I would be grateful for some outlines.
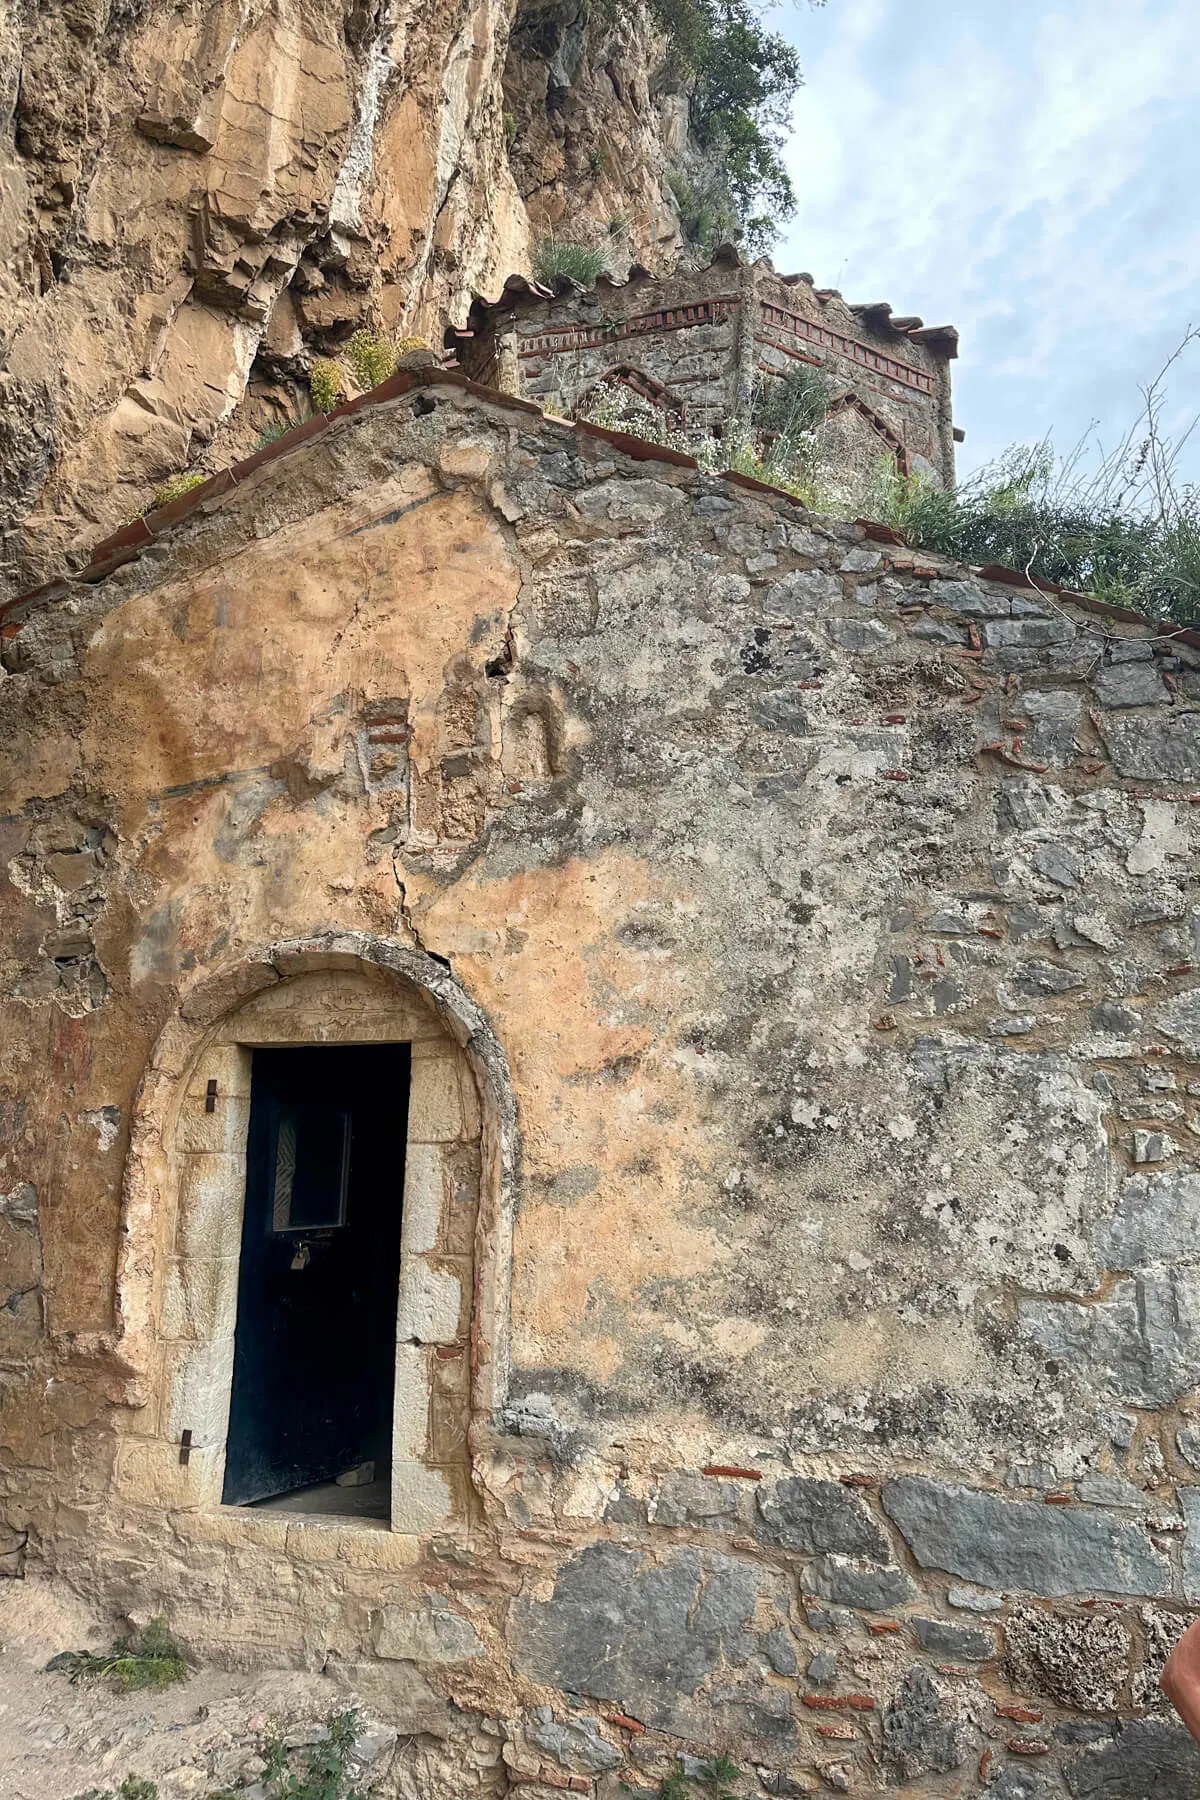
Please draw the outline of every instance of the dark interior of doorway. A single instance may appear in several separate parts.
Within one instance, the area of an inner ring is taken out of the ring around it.
[[[408,1045],[261,1048],[253,1052],[246,1188],[230,1414],[223,1502],[372,1518],[388,1518],[395,1346],[410,1055]]]

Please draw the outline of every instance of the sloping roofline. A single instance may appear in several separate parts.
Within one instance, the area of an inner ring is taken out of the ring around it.
[[[217,472],[178,499],[134,519],[91,547],[91,560],[81,570],[59,576],[0,604],[0,639],[15,637],[37,605],[69,593],[71,584],[98,584],[159,540],[193,512],[241,484],[264,464],[297,451],[338,421],[424,388],[451,387],[500,407],[604,441],[635,461],[654,462],[699,470],[697,459],[680,451],[585,421],[559,419],[530,402],[474,382],[453,368],[423,367],[403,369],[379,385],[327,414],[316,414],[250,457]],[[1150,619],[1129,609],[1106,605],[1048,580],[996,565],[980,567],[958,563],[935,552],[916,552],[932,556],[945,570],[965,569],[982,579],[1066,599],[1075,607],[1104,618],[1151,627],[1157,635],[1200,649],[1200,629]],[[727,484],[787,502],[807,512],[800,500],[790,492],[728,469],[716,475]],[[854,521],[872,541],[914,553],[897,532],[879,522],[862,519]]]

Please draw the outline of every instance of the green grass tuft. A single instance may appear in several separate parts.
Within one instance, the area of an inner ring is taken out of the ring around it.
[[[587,290],[594,285],[599,276],[609,271],[608,255],[604,250],[560,240],[551,235],[540,239],[534,247],[533,272],[536,279],[551,287],[559,279],[565,276]]]
[[[110,1652],[101,1655],[88,1651],[65,1652],[53,1657],[46,1666],[47,1671],[66,1672],[73,1684],[104,1681],[125,1692],[143,1689],[160,1689],[187,1678],[191,1670],[184,1652],[161,1617],[153,1620],[131,1638],[117,1641]],[[148,1800],[145,1796],[134,1794],[131,1800]]]

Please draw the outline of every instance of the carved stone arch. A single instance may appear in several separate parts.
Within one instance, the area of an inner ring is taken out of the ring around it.
[[[135,1410],[116,1457],[116,1499],[173,1508],[219,1508],[236,1312],[236,1262],[245,1184],[244,1155],[252,1046],[352,1042],[410,1042],[413,1056],[401,1232],[401,1286],[398,1316],[392,1530],[415,1535],[465,1522],[471,1506],[467,1435],[471,1419],[493,1416],[505,1398],[509,1360],[509,1299],[518,1148],[516,1107],[504,1051],[486,1016],[444,964],[420,951],[362,933],[328,934],[273,944],[195,982],[159,1035],[136,1101],[124,1178],[117,1292],[117,1353],[129,1373],[122,1399]],[[448,1383],[457,1357],[462,1417],[446,1426]],[[440,1305],[444,1322],[405,1334],[403,1318]],[[463,1195],[475,1210],[473,1232],[453,1208]],[[439,1418],[443,1437],[455,1436],[454,1457],[436,1439]],[[446,1302],[457,1282],[457,1309]]]
[[[625,386],[658,410],[668,414],[680,425],[686,423],[687,411],[685,401],[653,376],[631,364],[620,364],[589,385],[581,394],[577,403],[577,412],[585,412],[588,404],[599,388],[616,384]]]

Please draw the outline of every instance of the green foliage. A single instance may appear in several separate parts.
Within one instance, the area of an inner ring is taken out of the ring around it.
[[[144,510],[149,511],[162,507],[182,497],[203,483],[208,478],[204,473],[197,471],[177,473],[155,490],[149,506]]]
[[[308,1748],[302,1754],[300,1770],[289,1769],[287,1753],[279,1742],[269,1745],[263,1753],[268,1767],[262,1779],[280,1800],[367,1800],[361,1789],[346,1789],[347,1768],[357,1729],[358,1715],[356,1710],[348,1710],[328,1720],[329,1737],[325,1742]]]
[[[682,169],[669,170],[667,180],[679,211],[681,232],[692,259],[698,263],[707,263],[722,243],[735,242],[742,234],[742,224],[727,182],[719,167],[710,166],[700,173],[690,174]]]
[[[167,1627],[165,1618],[154,1619],[131,1638],[118,1640],[109,1653],[98,1655],[89,1651],[64,1652],[52,1658],[46,1666],[47,1671],[60,1671],[68,1674],[72,1683],[106,1681],[123,1691],[142,1689],[160,1689],[187,1678],[190,1671],[185,1654]],[[134,1794],[131,1800],[146,1800],[145,1796]]]
[[[353,333],[347,346],[347,356],[357,384],[364,391],[375,387],[395,374],[399,352],[395,344],[383,337],[360,328]]]
[[[503,124],[505,144],[506,148],[511,147],[518,134],[518,124],[515,115],[507,109],[503,113]]]
[[[309,384],[311,399],[316,410],[328,414],[334,410],[342,398],[344,387],[344,375],[340,366],[334,359],[319,357],[313,359],[309,372]]]
[[[281,439],[314,416],[311,411],[299,418],[287,418],[276,422],[265,428],[255,441],[250,454],[265,448]]]
[[[761,383],[752,400],[752,422],[762,431],[791,438],[814,429],[825,420],[837,391],[835,385],[821,370],[806,363],[797,363],[785,376]]]
[[[782,37],[764,27],[756,0],[649,0],[652,14],[668,38],[678,74],[691,82],[690,126],[698,144],[716,154],[724,172],[729,197],[739,223],[738,237],[744,236],[752,248],[762,248],[775,237],[777,221],[793,214],[797,200],[781,154],[792,101],[802,79],[797,51]]]
[[[1079,477],[1074,464],[1060,465],[1048,444],[1017,446],[955,490],[941,491],[919,476],[900,477],[891,466],[882,470],[869,504],[874,515],[896,528],[909,543],[973,564],[1000,564],[1090,595],[1110,605],[1180,622],[1200,618],[1200,494],[1191,488],[1164,490],[1158,504],[1148,506],[1098,477]]]
[[[672,1770],[661,1782],[659,1792],[661,1800],[693,1800],[693,1790],[696,1785],[706,1791],[707,1800],[736,1800],[729,1790],[739,1781],[741,1772],[727,1755],[723,1754],[702,1765],[690,1779],[680,1770]]]
[[[567,277],[585,289],[592,287],[599,276],[608,272],[608,257],[603,249],[573,243],[547,235],[535,244],[533,258],[533,274],[538,281],[551,287],[560,277]]]

